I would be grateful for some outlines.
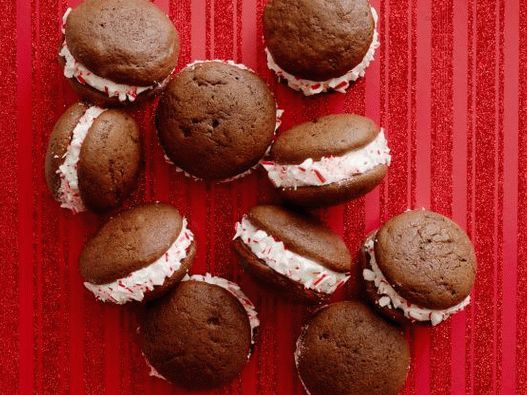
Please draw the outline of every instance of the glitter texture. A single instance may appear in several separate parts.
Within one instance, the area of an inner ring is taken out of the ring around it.
[[[378,27],[381,44],[365,75],[342,94],[320,95],[308,98],[277,82],[274,74],[268,70],[262,37],[262,13],[267,0],[155,0],[179,29],[181,49],[178,69],[196,59],[232,59],[253,69],[269,83],[285,113],[282,130],[318,116],[342,112],[364,114],[385,126],[393,160],[383,185],[360,199],[334,208],[315,211],[330,227],[343,236],[351,251],[357,252],[364,237],[382,222],[408,208],[426,207],[450,216],[468,232],[477,249],[478,274],[470,306],[437,327],[406,330],[412,353],[412,364],[403,394],[486,393],[527,394],[527,266],[527,170],[527,1],[372,0],[379,15]],[[0,0],[2,15],[0,114],[2,119],[0,161],[0,255],[3,259],[0,325],[0,393],[13,394],[107,393],[114,394],[180,393],[179,389],[149,377],[140,349],[135,342],[136,321],[134,311],[96,302],[82,285],[77,260],[85,241],[101,225],[101,219],[90,213],[73,216],[54,202],[44,182],[44,159],[51,129],[65,108],[78,100],[58,64],[57,53],[63,41],[61,18],[67,8],[80,2],[51,0],[29,1]],[[173,203],[191,222],[198,250],[192,270],[231,278],[255,299],[262,322],[254,354],[238,379],[222,388],[221,393],[300,394],[302,390],[293,361],[294,343],[310,312],[303,306],[287,303],[244,275],[231,248],[232,226],[254,204],[278,201],[264,174],[253,174],[233,184],[207,185],[184,179],[164,163],[152,121],[155,102],[129,110],[142,128],[146,169],[127,205],[160,200]],[[351,291],[357,280],[353,275],[347,283]]]

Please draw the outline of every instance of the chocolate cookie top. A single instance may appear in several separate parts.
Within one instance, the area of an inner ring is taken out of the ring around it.
[[[98,76],[120,83],[133,85],[148,86],[164,80],[176,66],[179,49],[179,41],[177,32],[168,17],[151,2],[144,0],[85,0],[69,14],[65,27],[65,36],[67,45],[74,58]]]
[[[346,301],[333,304],[320,310],[304,330],[297,343],[295,358],[300,377],[310,395],[343,394],[397,394],[404,384],[410,361],[410,354],[404,335],[396,328],[377,316],[364,305],[358,302]]]
[[[341,272],[349,272],[351,268],[351,257],[345,244],[340,237],[311,217],[294,212],[278,206],[254,206],[247,215],[251,223],[258,228],[263,230],[276,239],[283,242],[288,249],[298,254],[311,259],[334,271]]]
[[[142,153],[139,128],[133,118],[121,111],[90,107],[82,103],[76,103],[68,108],[56,123],[51,135],[46,156],[45,172],[47,184],[55,199],[65,207],[78,206],[73,200],[64,198],[68,188],[74,190],[80,205],[79,210],[84,211],[85,207],[95,211],[103,211],[118,206],[129,194],[133,188],[140,170]],[[97,113],[94,119],[90,118]],[[67,163],[66,168],[61,167]],[[71,163],[74,157],[75,163]]]
[[[182,218],[177,209],[170,205],[157,203],[158,204],[147,204],[124,211],[109,220],[85,246],[81,254],[79,263],[81,274],[86,281],[95,284],[104,284],[112,282],[146,266],[160,258],[176,240],[182,229]]]
[[[264,33],[266,44],[276,62],[281,68],[297,77],[317,81],[321,81],[341,76],[352,69],[361,62],[368,50],[373,38],[374,22],[368,0],[345,0],[341,1],[325,0],[271,0],[266,7],[264,13]]]
[[[264,155],[272,141],[276,125],[276,105],[273,97],[265,82],[252,72],[232,65],[220,62],[206,62],[187,67],[170,82],[159,104],[156,117],[156,123],[161,144],[169,158],[179,167],[198,178],[217,180],[228,178],[239,174],[257,164]]]
[[[311,288],[306,288],[302,282],[296,281],[272,268],[263,260],[258,258],[251,250],[241,239],[234,240],[234,248],[240,258],[240,263],[245,271],[267,284],[272,286],[274,291],[278,291],[287,297],[291,297],[293,301],[312,303],[323,303],[329,300],[331,293],[326,293],[320,292]]]
[[[357,175],[349,179],[321,186],[303,186],[295,188],[280,188],[279,192],[283,198],[299,206],[308,208],[323,207],[344,203],[357,198],[369,192],[377,186],[383,179],[387,175],[387,165],[381,165],[363,174]]]
[[[351,114],[336,114],[327,116],[295,126],[279,136],[271,149],[271,160],[281,164],[299,164],[308,158],[319,161],[322,157],[339,156],[363,147],[375,139],[380,130],[373,120],[359,115]]]
[[[61,178],[57,171],[63,162],[69,145],[72,138],[73,130],[86,111],[88,106],[83,103],[75,103],[66,109],[56,123],[50,136],[45,162],[45,175],[48,188],[57,200],[61,182]]]
[[[78,168],[79,189],[84,203],[93,210],[98,211],[119,205],[130,192],[134,186],[140,170],[142,152],[139,127],[133,119],[126,113],[116,110],[107,110],[96,118],[81,147]]]
[[[191,388],[210,387],[225,383],[237,376],[246,362],[250,350],[251,334],[250,325],[245,310],[236,298],[222,287],[204,282],[191,280],[182,282],[179,286],[164,297],[147,305],[140,323],[140,330],[143,352],[151,365],[167,380]]]
[[[476,268],[476,259],[473,245],[464,231],[451,220],[439,214],[425,210],[408,211],[392,218],[381,227],[376,235],[375,256],[380,270],[395,290],[409,301],[423,307],[434,309],[444,309],[459,304],[469,295],[475,280]]]

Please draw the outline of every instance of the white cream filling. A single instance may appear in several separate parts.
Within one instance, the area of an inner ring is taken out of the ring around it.
[[[376,302],[379,306],[384,307],[399,309],[404,313],[405,317],[414,320],[424,322],[430,321],[433,326],[437,325],[448,318],[452,315],[464,309],[470,302],[470,295],[465,298],[461,303],[446,309],[442,309],[438,310],[421,307],[411,303],[407,300],[398,294],[385,278],[376,261],[374,250],[374,235],[371,235],[366,241],[364,246],[370,258],[370,262],[371,269],[363,269],[363,278],[367,281],[374,282],[378,294],[382,295]]]
[[[163,376],[152,366],[147,357],[143,354],[142,354],[145,361],[149,369],[149,376],[158,378],[164,380],[168,382],[168,380]]]
[[[283,165],[270,161],[262,161],[262,165],[267,172],[269,178],[275,187],[282,188],[295,188],[305,186],[322,186],[347,180],[371,170],[380,165],[390,165],[391,159],[390,150],[387,144],[383,129],[382,128],[376,138],[367,145],[359,149],[351,151],[342,156],[322,157],[318,162],[310,158],[298,165]]]
[[[236,63],[231,60],[223,60],[216,59],[212,60],[204,60],[206,61],[197,60],[187,65],[185,68],[193,69],[196,65],[211,62],[228,64],[239,68],[245,70],[255,73],[253,70],[242,64]],[[240,179],[252,173],[260,164],[260,161],[257,164],[245,171],[237,175],[221,180],[217,182],[219,184],[226,183]],[[174,166],[176,171],[182,173],[187,177],[191,178],[195,181],[203,181],[203,179],[195,176],[187,172],[176,165],[172,161],[164,151],[165,161],[169,164]],[[274,135],[276,136],[277,131],[281,125],[282,121],[284,110],[277,108],[276,111],[276,121]],[[273,142],[269,146],[265,152],[264,157],[270,153],[274,139],[273,137]]]
[[[65,33],[65,26],[68,18],[72,10],[71,6],[70,8],[67,9],[62,18],[62,25],[61,30],[64,35]]]
[[[294,358],[295,364],[297,371],[298,377],[307,395],[310,395],[310,393],[300,374],[299,367],[299,361],[300,355],[303,350],[303,345],[302,341],[309,324],[307,325],[306,325],[302,328],[301,333],[296,342],[296,346],[294,354]]]
[[[326,294],[332,294],[338,287],[346,282],[349,277],[349,273],[344,273],[333,271],[314,261],[297,254],[287,249],[282,241],[277,241],[270,235],[264,231],[255,227],[245,215],[241,221],[236,224],[236,232],[234,239],[240,238],[242,241],[256,257],[264,261],[267,266],[279,273],[302,285],[307,289]]]
[[[146,293],[153,290],[157,286],[163,285],[166,279],[172,276],[181,266],[181,261],[187,257],[188,248],[191,246],[194,238],[193,234],[188,228],[187,218],[183,218],[181,231],[176,240],[162,256],[154,262],[147,266],[131,273],[127,277],[119,279],[111,283],[103,284],[95,284],[88,282],[84,283],[85,287],[94,294],[96,298],[104,302],[109,301],[118,304],[123,304],[133,300],[138,301],[142,301]]]
[[[101,92],[103,92],[109,97],[118,97],[119,101],[123,102],[127,100],[131,102],[135,101],[138,95],[146,91],[160,87],[164,87],[169,81],[171,72],[162,82],[147,86],[136,86],[118,83],[96,75],[80,62],[77,62],[67,46],[66,40],[64,40],[61,50],[58,54],[65,59],[64,76],[69,79],[74,77],[80,84],[89,86]],[[63,17],[63,34],[66,22],[71,10],[69,7]]]
[[[275,61],[269,49],[265,48],[267,59],[267,64],[269,69],[275,72],[278,77],[285,80],[290,88],[298,91],[302,91],[304,95],[308,96],[317,94],[331,90],[334,90],[341,93],[345,93],[351,82],[356,81],[359,77],[363,77],[368,66],[374,58],[375,51],[380,45],[377,28],[378,16],[375,9],[371,6],[371,10],[375,25],[372,41],[369,48],[362,61],[356,66],[341,77],[334,78],[323,81],[315,81],[298,78],[282,69]]]
[[[64,161],[56,171],[60,175],[61,183],[58,192],[58,199],[61,204],[61,207],[69,209],[76,213],[81,212],[86,210],[80,194],[78,182],[77,166],[79,161],[81,147],[88,132],[97,117],[107,110],[95,106],[88,108],[79,120],[72,133],[72,138],[65,154]]]

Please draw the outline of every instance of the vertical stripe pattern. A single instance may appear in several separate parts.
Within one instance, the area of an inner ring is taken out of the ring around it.
[[[266,67],[262,38],[262,15],[266,0],[153,0],[176,24],[180,35],[181,51],[178,70],[194,59],[233,59],[255,69],[273,89],[280,107],[286,110],[282,130],[301,122],[330,113],[354,112],[371,117],[385,127],[394,158],[387,179],[379,188],[355,202],[314,212],[343,238],[354,254],[366,234],[390,217],[409,208],[427,207],[454,218],[469,233],[477,249],[478,273],[470,307],[437,328],[411,328],[406,331],[413,359],[404,394],[527,394],[527,296],[527,231],[523,225],[527,220],[527,2],[516,0],[371,0],[380,14],[379,26],[381,46],[364,79],[359,80],[346,95],[335,93],[307,99],[278,83]],[[0,153],[0,253],[3,259],[0,301],[0,393],[184,394],[188,392],[150,377],[137,344],[137,306],[116,307],[96,303],[83,287],[76,263],[83,245],[106,218],[87,213],[73,216],[53,203],[44,181],[44,157],[53,124],[67,106],[76,100],[55,59],[61,41],[60,18],[68,6],[76,6],[81,0],[2,0],[0,55],[1,148]],[[284,300],[243,273],[230,246],[234,222],[254,204],[277,200],[262,171],[228,185],[205,185],[185,178],[164,162],[153,124],[155,103],[129,111],[142,127],[146,164],[139,186],[125,206],[156,200],[174,203],[189,219],[199,245],[193,272],[210,271],[238,282],[258,307],[262,324],[255,353],[239,378],[210,394],[302,394],[302,387],[296,376],[293,358],[294,342],[312,310]],[[356,279],[337,298],[354,297]]]

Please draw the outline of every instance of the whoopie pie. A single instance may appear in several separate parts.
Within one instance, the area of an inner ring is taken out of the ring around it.
[[[397,328],[373,313],[368,307],[358,301],[344,301],[321,308],[304,328],[297,342],[295,361],[300,379],[307,393],[311,395],[362,395],[366,394],[395,395],[404,387],[410,362],[410,352],[403,333]]]
[[[418,322],[433,325],[437,325],[453,314],[462,310],[470,303],[470,293],[475,280],[476,270],[476,259],[473,245],[464,231],[450,219],[437,213],[425,210],[408,211],[392,218],[367,238],[361,251],[361,257],[367,297],[382,314],[400,323]]]
[[[277,206],[254,206],[236,225],[236,233],[234,237],[234,247],[241,259],[241,263],[245,270],[256,277],[276,286],[300,300],[319,302],[329,298],[337,288],[348,280],[352,262],[348,249],[341,238],[312,217]]]
[[[370,191],[381,182],[386,174],[391,158],[384,131],[369,118],[353,114],[339,114],[326,116],[294,127],[279,136],[271,149],[270,155],[261,165],[266,169],[270,180],[284,198],[298,205],[312,207],[334,205],[360,196]]]
[[[285,80],[292,89],[301,91],[306,95],[312,95],[332,90],[344,93],[351,83],[364,75],[366,69],[374,57],[375,51],[380,45],[376,28],[377,16],[374,8],[370,6],[368,0],[343,0],[339,1],[321,0],[269,0],[264,12],[264,33],[268,67],[281,79]]]
[[[254,305],[241,290],[238,285],[225,279],[208,274],[186,277],[179,286],[163,297],[146,305],[145,311],[140,320],[140,335],[143,353],[151,370],[150,374],[187,388],[208,388],[227,383],[238,376],[250,357],[259,323]]]
[[[173,206],[160,203],[152,203],[126,210],[111,218],[85,246],[82,251],[79,263],[85,287],[94,294],[96,298],[102,301],[123,304],[127,302],[149,300],[159,296],[166,292],[183,278],[191,266],[196,249],[193,233],[188,227],[188,222]]]
[[[280,112],[277,108],[273,95],[263,80],[245,66],[236,64],[230,61],[207,61],[190,64],[170,82],[165,93],[161,99],[156,113],[156,124],[160,142],[169,160],[187,175],[200,179],[225,182],[238,178],[248,173],[268,151],[279,123]]]
[[[96,104],[106,106],[123,105],[156,95],[165,87],[177,63],[179,51],[179,40],[177,31],[167,16],[151,2],[146,0],[85,0],[76,8],[67,10],[63,19],[63,30],[65,37],[59,53],[59,59],[64,67],[64,74],[70,81],[75,90],[84,98]]]
[[[130,116],[123,112],[113,109],[106,109],[81,103],[76,103],[68,108],[56,123],[50,137],[46,158],[45,169],[47,184],[55,199],[65,208],[78,212],[87,210],[102,211],[118,206],[129,194],[135,185],[141,166],[142,151],[138,124]]]

